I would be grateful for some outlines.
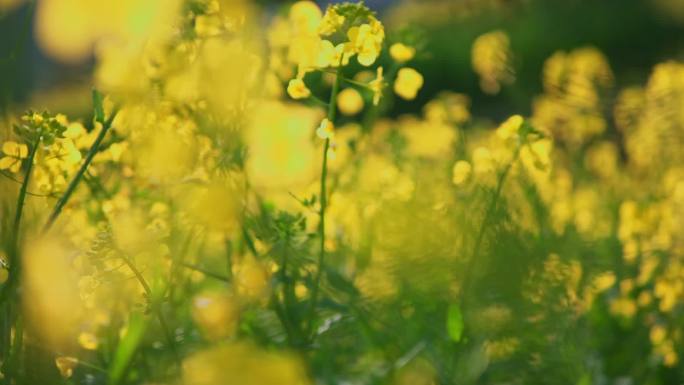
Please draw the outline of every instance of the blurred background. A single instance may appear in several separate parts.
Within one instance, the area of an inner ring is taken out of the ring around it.
[[[684,0],[366,0],[367,4],[379,13],[392,30],[410,25],[423,31],[424,54],[413,65],[423,73],[429,73],[425,86],[415,101],[397,103],[393,113],[414,112],[444,89],[464,93],[472,97],[472,115],[501,119],[513,113],[530,114],[532,98],[541,92],[541,75],[544,61],[558,50],[569,50],[585,46],[594,46],[606,55],[615,75],[616,88],[643,83],[656,63],[684,58]],[[46,54],[36,36],[36,9],[41,7],[41,1],[0,0],[0,29],[0,111],[4,113],[11,109],[21,110],[29,106],[79,115],[88,109],[88,95],[94,61],[92,57],[69,63],[60,62]],[[516,81],[504,87],[496,94],[483,93],[471,65],[471,48],[476,37],[493,30],[501,30],[509,36]],[[271,14],[278,12],[287,1],[260,0],[260,4]],[[330,1],[317,1],[324,8]]]

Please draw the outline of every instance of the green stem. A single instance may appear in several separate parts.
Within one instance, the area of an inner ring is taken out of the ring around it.
[[[495,191],[493,196],[487,209],[483,220],[477,234],[476,241],[466,267],[462,292],[461,295],[465,304],[467,300],[467,293],[469,292],[472,281],[472,276],[484,237],[486,231],[492,218],[492,216],[495,211],[501,195],[505,181],[512,167],[517,160],[521,149],[521,145],[518,145],[515,151],[512,159],[505,168],[499,175]]]
[[[179,367],[181,366],[181,360],[175,344],[174,338],[163,314],[162,310],[158,305],[155,298],[153,296],[153,292],[150,286],[147,282],[142,274],[132,262],[129,258],[122,254],[121,257],[124,262],[133,273],[143,288],[150,303],[151,308],[155,313],[157,317],[168,344],[172,351],[175,359]]]
[[[0,294],[0,303],[4,303],[7,299],[12,298],[12,294],[19,281],[20,269],[21,261],[19,255],[19,240],[22,216],[35,157],[39,146],[39,139],[31,146],[27,161],[27,166],[23,181],[21,185],[18,197],[15,216],[12,231],[12,238],[9,253],[10,258],[9,263],[9,277]],[[2,341],[9,341],[9,334],[12,328],[11,324],[14,324],[15,337],[11,347],[9,345],[4,353],[9,355],[4,365],[5,371],[10,378],[17,372],[18,357],[21,353],[23,338],[23,331],[21,315],[18,311],[15,316],[12,311],[19,308],[18,303],[16,307],[11,301],[8,304],[8,316],[10,324],[6,326]]]
[[[118,111],[113,111],[108,120],[102,123],[102,128],[88,152],[84,161],[74,177],[69,184],[67,188],[56,204],[43,229],[44,233],[48,231],[54,223],[60,214],[81,180],[98,151],[102,141],[109,130]]]
[[[315,314],[315,309],[317,305],[320,283],[323,271],[325,256],[325,219],[327,204],[327,189],[326,191],[328,154],[330,146],[330,139],[326,138],[324,142],[322,168],[320,182],[320,201],[319,224],[318,229],[320,242],[319,247],[319,255],[317,265],[317,269],[313,284],[310,304],[308,325],[307,330],[312,333],[313,322]],[[336,113],[336,99],[339,91],[341,80],[341,65],[337,70],[335,79],[329,101],[327,119],[334,124]]]
[[[184,268],[198,272],[208,277],[221,281],[228,283],[231,283],[231,278],[220,274],[215,273],[201,267],[187,263],[181,262],[180,266],[184,267]]]
[[[18,249],[18,245],[20,228],[24,205],[27,194],[31,174],[33,169],[33,165],[36,153],[39,146],[39,140],[32,145],[27,161],[27,166],[25,175],[21,185],[17,202],[17,206],[13,226],[13,233],[12,244],[13,254],[15,254]],[[16,262],[15,260],[10,262]]]
[[[19,378],[21,371],[21,355],[23,351],[23,337],[24,335],[23,318],[22,314],[19,312],[16,316],[14,324],[14,339],[12,347],[10,356],[8,360],[7,371],[11,373],[10,377]]]
[[[309,99],[313,101],[319,105],[326,108],[329,108],[329,104],[325,102],[316,96],[312,94],[309,97]]]
[[[387,111],[393,100],[392,91],[386,92],[383,89],[383,94],[379,104],[377,105],[372,105],[368,110],[363,119],[362,124],[363,132],[370,132],[375,123],[382,114]],[[384,77],[390,84],[396,76],[401,66],[397,63],[393,63],[389,68]]]

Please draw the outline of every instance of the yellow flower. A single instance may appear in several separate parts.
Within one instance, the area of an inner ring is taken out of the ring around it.
[[[497,136],[504,140],[507,140],[516,138],[521,127],[524,122],[524,118],[519,115],[513,115],[498,127],[496,131]]]
[[[512,56],[509,37],[505,32],[496,30],[485,34],[478,37],[473,44],[471,53],[473,70],[480,76],[480,84],[483,91],[490,94],[497,94],[500,90],[502,84],[511,84],[515,79],[515,74],[511,64]]]
[[[403,63],[409,61],[414,58],[416,50],[412,47],[405,45],[401,43],[394,43],[390,48],[390,54],[393,59],[399,63]]]
[[[650,341],[651,339],[652,344],[657,345],[661,344],[665,339],[667,336],[667,332],[665,328],[661,325],[656,325],[651,328],[649,335]]]
[[[317,153],[311,139],[311,128],[315,128],[320,121],[321,117],[320,110],[306,107],[301,105],[272,102],[267,102],[256,107],[249,127],[245,132],[245,142],[249,145],[250,151],[246,164],[246,169],[253,186],[260,190],[266,190],[277,189],[281,191],[293,190],[295,186],[307,185],[316,176],[317,170],[314,159]]]
[[[266,297],[268,293],[270,276],[269,272],[264,265],[253,259],[249,258],[245,258],[240,264],[235,267],[235,288],[241,299],[255,301]]]
[[[296,78],[291,80],[288,84],[287,91],[288,95],[294,99],[303,99],[308,98],[311,94],[311,92],[301,78]]]
[[[370,23],[350,28],[347,33],[349,40],[348,48],[358,54],[357,59],[359,63],[365,66],[369,66],[373,64],[379,55],[382,47],[382,43],[384,39],[384,29],[382,25],[379,21],[373,19]]]
[[[328,119],[326,118],[324,119],[323,119],[320,125],[316,131],[317,136],[322,139],[330,139],[334,137],[334,126],[332,122]]]
[[[220,35],[223,31],[223,23],[219,15],[198,15],[195,20],[195,31],[199,37],[205,38]]]
[[[494,171],[495,166],[493,157],[490,151],[485,147],[477,147],[473,152],[472,158],[474,166],[474,172],[477,174],[485,174]]]
[[[453,184],[458,186],[463,184],[469,179],[472,172],[472,167],[470,163],[464,160],[458,160],[454,165],[452,171],[452,180]]]
[[[321,22],[321,17],[322,17],[320,8],[312,1],[297,1],[290,9],[289,18],[297,34],[314,33]]]
[[[316,62],[316,66],[320,68],[335,67],[348,64],[351,54],[350,52],[345,52],[344,44],[333,45],[333,43],[327,40],[321,40],[319,47],[318,56]]]
[[[376,79],[372,80],[369,84],[370,89],[374,92],[373,98],[373,103],[376,107],[379,103],[380,99],[382,96],[382,91],[384,87],[383,67],[378,67],[377,72]]]
[[[12,141],[8,141],[2,144],[2,151],[5,156],[0,159],[0,170],[9,169],[11,172],[15,173],[19,171],[21,167],[21,159],[25,159],[28,155],[28,146],[24,144],[20,144]]]
[[[239,306],[233,297],[225,294],[213,292],[208,292],[194,297],[192,308],[192,316],[195,322],[200,328],[204,336],[210,339],[215,340],[232,336],[237,329],[240,312]]]
[[[96,350],[98,346],[98,342],[97,338],[93,333],[87,332],[81,332],[78,337],[78,339],[79,345],[85,349],[90,350]]]
[[[317,67],[323,68],[333,66],[336,53],[335,47],[331,41],[327,40],[321,40],[320,42],[318,56],[316,63]]]
[[[402,68],[398,73],[397,79],[394,84],[394,92],[405,100],[411,100],[415,98],[418,92],[424,83],[424,77],[418,72],[411,68]]]
[[[328,7],[322,19],[318,28],[318,33],[323,36],[327,36],[331,35],[337,31],[344,23],[345,17],[339,14],[334,7]]]
[[[60,356],[55,359],[55,363],[60,373],[63,378],[69,378],[73,375],[73,371],[75,367],[76,367],[78,363],[78,359],[74,357],[64,356]]]
[[[363,109],[364,105],[363,99],[357,90],[353,88],[346,88],[338,94],[337,103],[339,109],[342,114],[349,116],[354,115],[358,113]]]
[[[8,141],[2,144],[2,152],[9,156],[13,156],[20,159],[26,158],[28,155],[28,149],[27,145],[17,143],[12,141]]]
[[[106,38],[114,40],[131,42],[136,45],[153,38],[168,36],[171,25],[175,24],[181,14],[181,0],[149,0],[145,1],[129,0],[107,0],[99,1],[69,0],[52,0],[37,3],[35,13],[35,35],[39,46],[49,55],[62,61],[71,62],[78,62],[86,58]],[[103,15],[103,17],[93,17],[93,15]]]
[[[183,361],[182,384],[203,385],[231,384],[248,385],[308,385],[312,383],[307,377],[307,371],[304,365],[295,355],[279,352],[274,349],[265,350],[246,343],[234,343],[229,345],[224,344],[192,354]]]

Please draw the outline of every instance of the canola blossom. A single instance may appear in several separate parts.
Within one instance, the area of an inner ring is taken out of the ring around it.
[[[0,11],[28,14],[26,33],[45,57],[85,73],[91,99],[78,92],[77,108],[43,109],[45,94],[12,100],[10,89],[1,87],[0,150],[0,384],[297,385],[332,384],[434,385],[439,384],[675,384],[683,381],[684,264],[684,64],[673,54],[638,77],[615,61],[613,52],[587,44],[565,44],[538,57],[519,50],[533,34],[498,19],[524,5],[487,2],[477,5],[445,0],[401,1],[386,9],[371,1],[346,2],[218,0],[85,1],[81,0],[0,1]],[[483,22],[473,32],[448,36],[452,57],[436,56],[440,35],[426,32],[431,23],[450,26],[470,17]],[[679,6],[664,0],[650,5],[677,24]],[[518,83],[529,80],[531,67],[538,82],[527,101]],[[11,70],[19,49],[0,65]]]

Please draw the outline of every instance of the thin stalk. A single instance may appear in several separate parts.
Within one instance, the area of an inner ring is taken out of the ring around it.
[[[212,272],[206,269],[202,268],[198,266],[183,262],[179,265],[185,268],[191,270],[198,272],[208,277],[221,281],[228,283],[231,283],[231,278],[223,275]]]
[[[307,330],[311,332],[318,298],[319,288],[323,270],[325,257],[325,220],[327,205],[327,191],[326,187],[327,179],[327,172],[328,154],[330,146],[330,139],[326,138],[324,142],[322,168],[320,182],[320,201],[319,224],[318,229],[320,242],[319,247],[319,255],[317,265],[317,270],[312,289]],[[341,65],[337,70],[335,79],[329,101],[327,119],[334,124],[336,113],[336,99],[339,91],[341,80]]]
[[[16,211],[12,231],[12,238],[10,248],[10,253],[9,278],[0,295],[0,303],[4,303],[8,299],[12,298],[12,294],[19,281],[20,270],[19,241],[21,221],[34,161],[38,149],[39,139],[31,147],[27,160],[27,166],[23,181],[21,185],[17,201]],[[8,304],[8,317],[10,324],[3,332],[8,336],[3,336],[2,341],[9,341],[9,336],[13,323],[15,333],[13,342],[5,351],[9,356],[4,366],[9,377],[13,377],[17,372],[19,357],[21,353],[23,342],[23,331],[21,313],[13,314],[15,307],[11,300]]]
[[[13,226],[13,235],[12,242],[13,254],[16,254],[18,247],[19,235],[21,222],[25,200],[28,192],[28,187],[33,167],[34,160],[39,146],[39,141],[37,141],[32,145],[27,161],[27,166],[25,175],[22,183],[20,189],[17,202],[17,206]]]
[[[142,274],[132,262],[129,258],[124,255],[121,255],[122,260],[133,273],[143,288],[151,304],[151,308],[155,312],[163,332],[172,351],[175,359],[180,369],[181,360],[175,345],[175,341],[161,309],[154,299],[152,290]]]
[[[467,301],[466,295],[469,291],[472,281],[471,277],[475,266],[477,256],[479,255],[480,249],[487,229],[498,204],[506,179],[513,165],[518,159],[521,148],[521,145],[518,145],[515,151],[512,159],[505,168],[499,175],[496,187],[494,194],[486,211],[485,216],[478,231],[475,243],[465,271],[463,288],[461,296],[462,296],[464,302]]]
[[[316,96],[312,94],[309,97],[309,99],[321,106],[327,108],[329,108],[329,104],[322,100]]]
[[[63,194],[57,202],[43,229],[44,233],[48,231],[54,223],[60,214],[86,172],[93,159],[99,150],[100,145],[111,126],[113,121],[117,114],[116,109],[107,120],[102,123],[102,128],[88,152],[84,161],[74,177]]]
[[[21,354],[22,356],[24,338],[23,315],[19,312],[16,316],[14,323],[14,338],[8,363],[7,371],[11,373],[11,377],[19,378],[21,375]]]
[[[17,282],[20,269],[20,259],[18,255],[18,247],[21,223],[22,216],[26,197],[28,194],[28,186],[30,181],[30,177],[32,173],[34,160],[37,152],[39,140],[32,145],[27,160],[28,165],[21,185],[17,201],[16,211],[12,231],[12,238],[9,253],[9,278],[0,295],[0,304],[7,299]]]

